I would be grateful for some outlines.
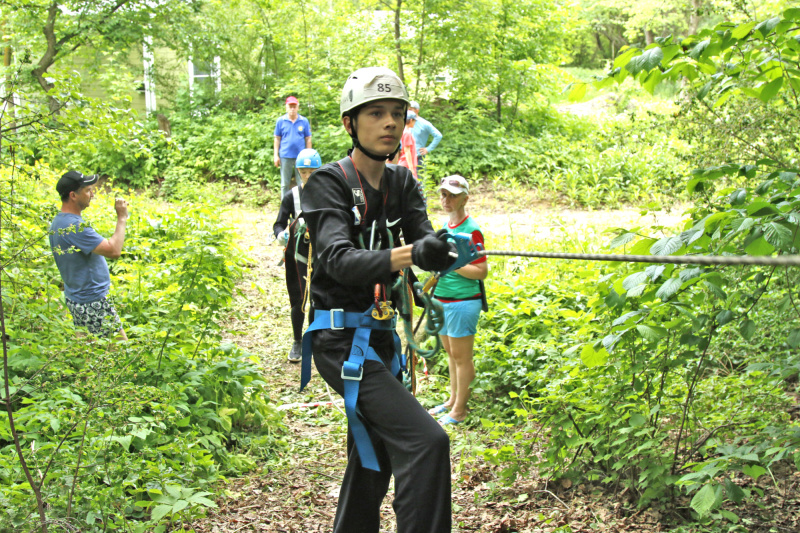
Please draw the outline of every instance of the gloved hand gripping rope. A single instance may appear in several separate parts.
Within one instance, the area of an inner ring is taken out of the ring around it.
[[[423,285],[419,281],[413,284],[413,295],[401,289],[410,285],[410,269],[404,269],[402,277],[398,279],[394,288],[401,294],[400,303],[400,313],[403,318],[407,346],[423,358],[429,358],[436,354],[442,346],[438,334],[444,323],[444,313],[442,303],[432,297],[432,289],[441,277],[478,259],[483,246],[476,246],[469,235],[464,233],[453,234],[442,232],[438,237],[450,243],[452,250],[449,255],[456,258],[455,262],[445,270],[436,273]],[[423,318],[426,318],[425,331],[427,335],[435,337],[435,343],[433,348],[427,350],[420,347],[414,340],[414,336]],[[423,314],[416,327],[412,330],[414,294],[422,301],[424,307]]]

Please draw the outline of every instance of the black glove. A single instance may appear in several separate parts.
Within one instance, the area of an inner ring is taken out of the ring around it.
[[[413,243],[412,248],[412,262],[420,268],[426,271],[441,271],[445,270],[455,263],[457,258],[457,250],[454,244],[446,239],[447,230],[441,229],[434,235],[429,235]]]

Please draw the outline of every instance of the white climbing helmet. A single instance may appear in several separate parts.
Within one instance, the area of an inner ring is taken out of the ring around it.
[[[371,101],[386,99],[396,99],[408,104],[409,98],[405,85],[393,71],[384,67],[366,67],[353,72],[348,78],[343,89],[340,104],[340,115],[343,116],[354,108]]]

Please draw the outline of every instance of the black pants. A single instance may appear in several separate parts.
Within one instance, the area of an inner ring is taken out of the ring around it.
[[[294,341],[299,343],[302,339],[303,327],[305,316],[302,307],[304,294],[306,285],[307,265],[301,262],[297,262],[294,255],[294,242],[292,239],[285,252],[285,271],[286,285],[289,296],[291,311],[291,319]]]
[[[451,491],[449,437],[404,386],[398,377],[392,376],[388,366],[366,360],[358,398],[358,405],[371,439],[382,471],[376,472],[362,467],[359,455],[350,431],[347,438],[348,463],[341,487],[333,533],[378,533],[380,526],[380,506],[388,490],[391,475],[395,475],[395,495],[393,506],[396,516],[398,533],[451,533]],[[339,394],[343,396],[342,364],[348,356],[352,344],[353,330],[337,331],[323,330],[314,333],[313,352],[315,364],[320,374]],[[393,354],[392,338],[388,332],[373,331],[369,343],[388,365]]]

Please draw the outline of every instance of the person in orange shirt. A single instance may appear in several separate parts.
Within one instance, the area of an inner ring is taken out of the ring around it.
[[[418,158],[417,155],[416,144],[412,132],[417,116],[412,110],[407,110],[405,126],[402,136],[401,143],[402,148],[399,157],[398,164],[407,168],[411,171],[415,179],[419,180],[417,169]]]

